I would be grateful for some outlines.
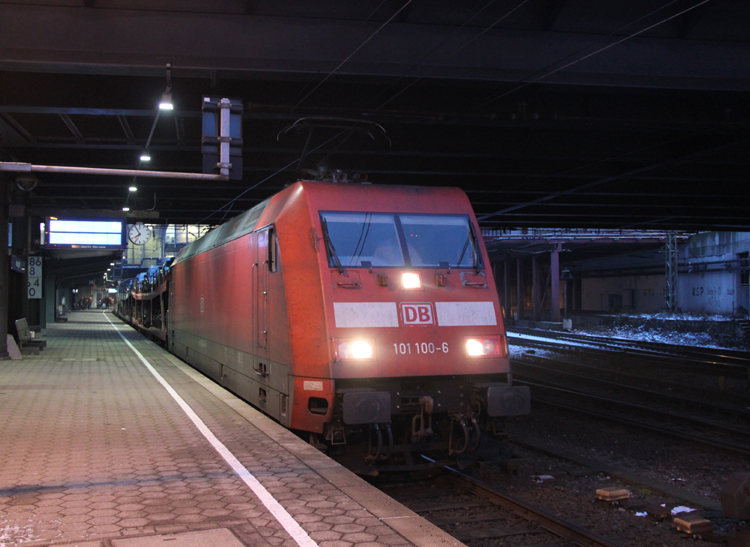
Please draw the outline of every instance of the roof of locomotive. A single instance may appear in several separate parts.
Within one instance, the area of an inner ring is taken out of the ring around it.
[[[321,201],[326,201],[331,190],[348,194],[356,199],[364,193],[375,194],[393,197],[392,203],[395,209],[409,208],[408,202],[404,198],[409,197],[413,199],[423,195],[431,197],[438,195],[454,199],[460,195],[468,206],[469,202],[464,192],[459,188],[383,185],[334,183],[317,181],[308,181],[302,180],[295,183],[227,222],[215,228],[199,239],[194,241],[182,249],[174,261],[175,265],[190,258],[236,239],[254,231],[263,213],[274,198],[283,194],[294,192],[296,188],[303,187],[306,191],[316,194],[320,194]],[[451,201],[451,206],[455,208],[455,201]]]

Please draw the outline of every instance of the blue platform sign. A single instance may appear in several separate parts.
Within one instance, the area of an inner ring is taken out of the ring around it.
[[[19,273],[25,273],[25,261],[21,258],[15,255],[11,255],[11,269]]]

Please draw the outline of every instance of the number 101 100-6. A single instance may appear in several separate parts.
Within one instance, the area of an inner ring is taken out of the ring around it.
[[[393,343],[394,350],[397,355],[413,354],[433,354],[437,352],[448,353],[449,349],[447,341],[441,344],[427,343]]]

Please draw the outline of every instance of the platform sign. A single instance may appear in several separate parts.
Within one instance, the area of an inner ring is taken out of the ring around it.
[[[27,293],[28,299],[42,299],[42,294],[43,280],[42,282],[43,260],[41,256],[28,256],[28,284]]]
[[[11,270],[15,271],[22,274],[26,272],[25,263],[23,259],[15,255],[11,255]]]

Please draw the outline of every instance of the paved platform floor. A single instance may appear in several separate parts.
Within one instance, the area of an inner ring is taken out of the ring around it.
[[[110,312],[90,310],[70,313],[68,323],[55,323],[43,332],[48,345],[40,355],[24,355],[23,360],[0,361],[0,547],[72,544],[81,547],[178,547],[283,546],[362,547],[415,545],[452,546],[461,544],[377,490],[119,321]]]

